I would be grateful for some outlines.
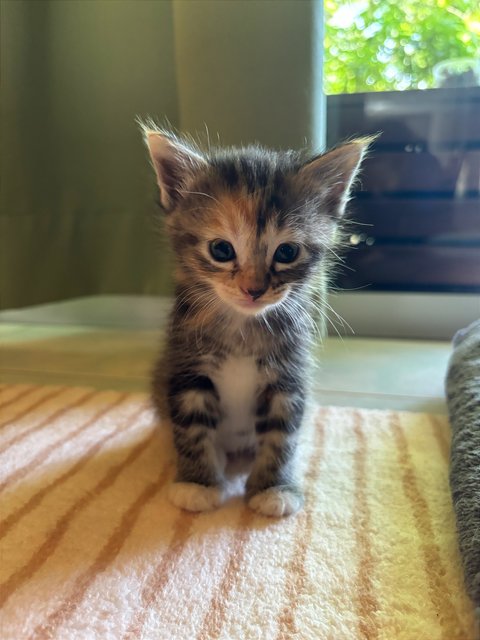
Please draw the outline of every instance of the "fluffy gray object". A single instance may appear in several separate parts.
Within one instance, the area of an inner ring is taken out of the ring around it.
[[[457,524],[460,551],[463,559],[466,585],[469,594],[476,606],[480,608],[480,319],[465,329],[458,332],[453,341],[453,351],[449,362],[446,383],[447,402],[452,432],[450,483]]]

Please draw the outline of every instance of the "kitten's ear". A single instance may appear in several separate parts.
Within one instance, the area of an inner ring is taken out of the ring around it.
[[[172,210],[182,195],[182,190],[192,176],[207,164],[204,157],[171,134],[143,127],[143,133],[157,178],[157,182],[160,190],[160,199],[162,207],[168,212]]]
[[[363,159],[370,144],[374,138],[362,138],[344,144],[307,162],[298,172],[297,178],[300,182],[302,190],[322,197],[324,205],[329,214],[338,219],[342,217],[347,203],[349,199],[350,191]]]

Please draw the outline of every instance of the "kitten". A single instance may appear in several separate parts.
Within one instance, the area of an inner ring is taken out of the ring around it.
[[[173,427],[173,438],[177,453],[177,476],[168,493],[173,504],[193,512],[217,508],[223,501],[227,462],[239,457],[250,458],[251,466],[246,485],[246,498],[251,508],[267,516],[284,516],[295,512],[302,506],[302,496],[295,470],[295,453],[306,405],[311,357],[309,347],[314,331],[315,296],[325,300],[325,284],[338,224],[343,215],[351,186],[370,140],[356,140],[305,161],[299,153],[270,151],[256,146],[239,149],[211,150],[205,154],[184,140],[154,127],[143,126],[144,136],[156,174],[168,233],[176,256],[176,293],[165,352],[157,365],[153,381],[153,397],[160,414],[167,412]]]

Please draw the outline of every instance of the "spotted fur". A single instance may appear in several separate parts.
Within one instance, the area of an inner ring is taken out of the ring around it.
[[[353,141],[325,154],[306,159],[300,153],[271,151],[258,147],[210,151],[204,154],[184,140],[153,127],[144,126],[144,134],[158,182],[167,231],[176,255],[176,299],[171,315],[166,348],[158,362],[153,379],[153,395],[157,408],[170,417],[178,458],[176,482],[169,493],[175,504],[195,512],[220,505],[230,462],[242,458],[250,465],[245,494],[252,508],[270,516],[288,515],[301,507],[301,493],[295,471],[295,457],[299,433],[305,414],[311,365],[310,344],[316,330],[315,315],[325,302],[325,288],[337,233],[353,181],[369,141]],[[213,259],[209,244],[219,238],[233,246],[236,258],[223,262]],[[295,260],[287,264],[273,258],[278,247],[287,242],[299,249]]]

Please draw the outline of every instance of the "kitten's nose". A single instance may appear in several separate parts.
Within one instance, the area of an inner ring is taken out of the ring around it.
[[[262,296],[266,291],[266,287],[261,289],[252,289],[242,290],[254,300],[256,300]]]

